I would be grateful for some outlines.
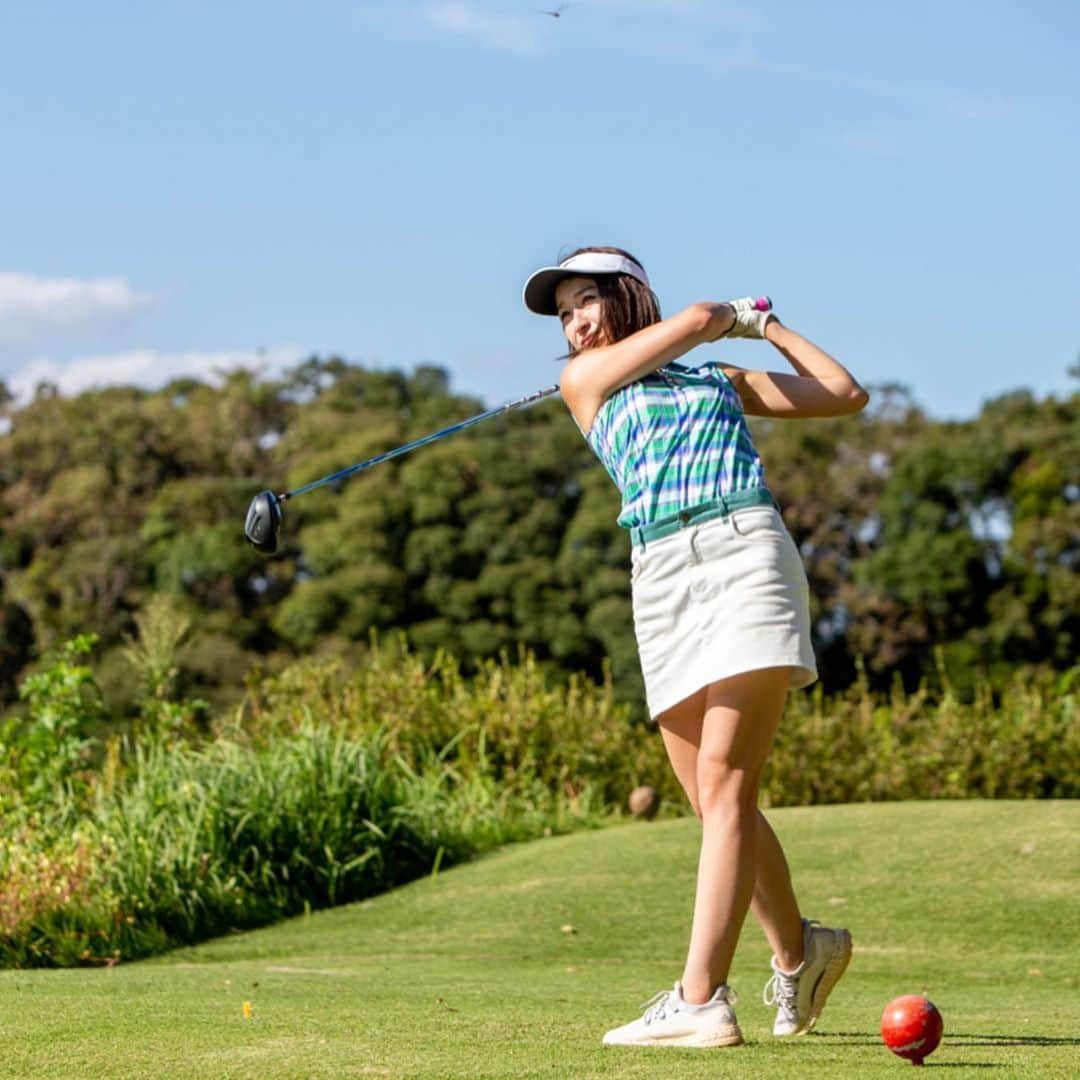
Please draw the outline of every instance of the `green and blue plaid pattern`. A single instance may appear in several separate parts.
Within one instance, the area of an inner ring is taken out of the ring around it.
[[[619,390],[603,403],[586,439],[622,493],[622,508],[617,524],[628,528],[644,525],[730,493],[765,486],[763,465],[750,437],[738,392],[715,362],[694,369],[673,363]]]

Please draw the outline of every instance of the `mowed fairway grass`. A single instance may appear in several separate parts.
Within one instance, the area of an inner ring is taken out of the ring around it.
[[[624,825],[512,847],[378,898],[110,970],[0,972],[0,1075],[31,1077],[853,1077],[903,1075],[912,1066],[891,1055],[878,1040],[883,1005],[902,993],[926,993],[944,1013],[946,1039],[925,1067],[948,1068],[947,1076],[1072,1077],[1080,1075],[1080,805],[1060,802],[939,802],[785,809],[770,815],[788,850],[806,915],[852,929],[855,957],[813,1035],[784,1041],[770,1038],[771,1012],[760,1003],[770,955],[756,923],[748,922],[731,980],[742,997],[738,1010],[747,1046],[709,1051],[601,1048],[602,1031],[635,1017],[637,1005],[679,976],[691,909],[698,829],[690,819]]]

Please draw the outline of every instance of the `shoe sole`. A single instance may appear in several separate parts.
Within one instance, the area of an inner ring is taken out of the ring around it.
[[[604,1043],[605,1046],[668,1047],[697,1048],[718,1048],[742,1045],[744,1040],[740,1031],[727,1034],[706,1036],[698,1035],[690,1035],[672,1038],[620,1043]]]
[[[839,940],[839,947],[833,951],[811,996],[809,1019],[806,1028],[797,1034],[806,1034],[813,1028],[825,1005],[829,995],[845,971],[850,961],[852,952],[852,941],[850,933],[846,930],[833,931]]]

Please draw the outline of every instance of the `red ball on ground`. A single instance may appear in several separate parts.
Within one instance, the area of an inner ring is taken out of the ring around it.
[[[886,1006],[881,1019],[881,1032],[884,1042],[892,1052],[919,1065],[939,1044],[943,1031],[943,1022],[940,1012],[928,999],[918,995],[905,995],[895,999]]]

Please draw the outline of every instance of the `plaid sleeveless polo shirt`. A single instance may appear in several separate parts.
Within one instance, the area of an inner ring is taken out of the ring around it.
[[[727,494],[765,486],[764,469],[749,433],[738,392],[716,362],[694,369],[674,362],[618,390],[601,405],[586,439],[622,494],[622,507],[617,524],[627,528],[645,525]]]

